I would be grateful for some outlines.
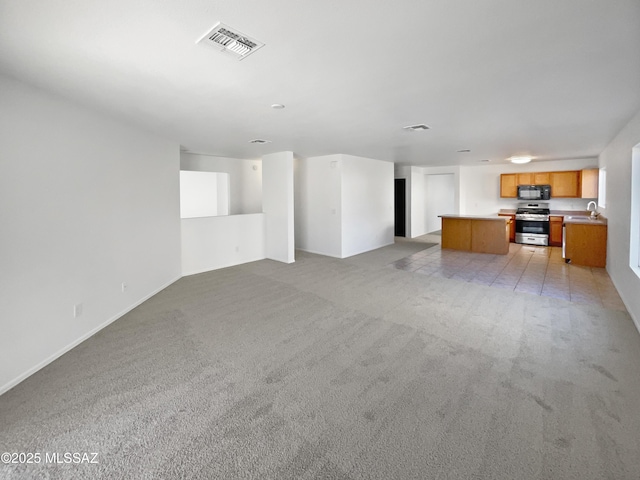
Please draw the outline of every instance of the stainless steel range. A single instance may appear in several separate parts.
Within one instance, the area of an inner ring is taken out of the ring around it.
[[[550,212],[548,203],[520,203],[517,208],[515,217],[516,223],[515,243],[547,246],[549,235],[549,216]]]

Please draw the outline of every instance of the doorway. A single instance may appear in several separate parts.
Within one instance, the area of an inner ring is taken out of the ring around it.
[[[406,179],[395,179],[394,198],[394,219],[395,231],[394,235],[398,237],[406,237]]]

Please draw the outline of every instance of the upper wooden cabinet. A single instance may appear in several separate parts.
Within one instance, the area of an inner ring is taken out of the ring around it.
[[[502,174],[500,177],[500,196],[506,198],[517,198],[517,174]]]
[[[598,191],[599,169],[595,168],[593,169],[589,169],[581,170],[581,179],[580,183],[581,187],[581,198],[598,198]]]
[[[550,173],[548,172],[539,172],[531,174],[533,175],[533,184],[536,185],[545,185],[550,184]]]
[[[517,176],[517,185],[531,185],[535,184],[533,180],[533,173],[518,173]]]
[[[580,171],[561,171],[559,172],[550,172],[551,198],[580,198]]]
[[[531,185],[533,181],[533,173],[519,173],[517,174],[502,174],[500,177],[500,196],[504,198],[517,198],[517,185]]]
[[[570,171],[542,172],[530,172],[506,174],[501,174],[500,179],[500,196],[504,198],[517,198],[517,185],[551,185],[551,198],[597,198],[598,194],[598,183],[599,169],[590,169]]]

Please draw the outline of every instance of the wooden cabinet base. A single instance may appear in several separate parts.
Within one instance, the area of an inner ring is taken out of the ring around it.
[[[563,216],[549,216],[550,223],[549,224],[550,229],[549,234],[549,246],[557,246],[561,247],[563,241],[562,237],[563,233]]]
[[[478,253],[507,254],[509,251],[509,226],[506,220],[497,220],[466,218],[452,218],[442,217],[442,248],[469,251]]]
[[[565,253],[566,259],[570,259],[572,264],[594,267],[599,267],[604,268],[606,265],[606,255],[607,225],[601,225],[577,224],[567,223],[565,225],[566,244]]]
[[[506,217],[510,220],[508,220],[509,230],[509,239],[510,243],[515,243],[515,214],[507,214],[499,213],[498,216],[505,217]]]

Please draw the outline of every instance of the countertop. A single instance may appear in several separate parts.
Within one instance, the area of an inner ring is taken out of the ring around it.
[[[600,215],[594,220],[587,218],[571,218],[571,215],[565,215],[564,218],[563,224],[578,224],[601,225],[607,225],[607,220]]]
[[[590,211],[584,210],[550,210],[550,216],[560,216],[564,217],[564,223],[579,224],[602,225],[607,225],[607,219],[599,214],[596,220],[592,220],[589,218],[566,218],[574,216],[583,217],[590,217]],[[505,215],[515,215],[517,209],[500,209],[498,213]]]
[[[471,215],[451,214],[447,214],[445,215],[439,215],[440,218],[453,218],[460,219],[483,220],[499,220],[505,222],[508,220],[506,217],[492,216]]]

